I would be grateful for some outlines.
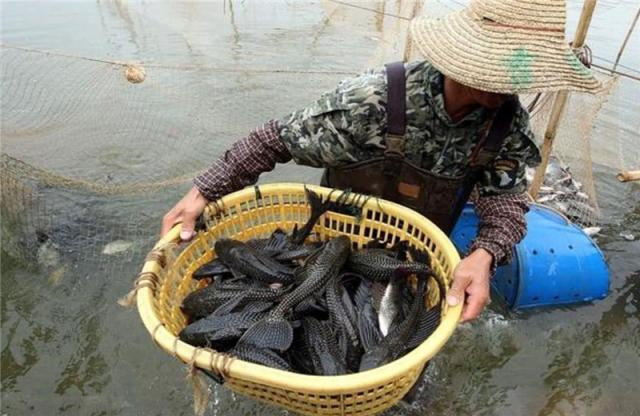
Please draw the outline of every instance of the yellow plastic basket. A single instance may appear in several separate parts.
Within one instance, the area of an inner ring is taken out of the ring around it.
[[[384,366],[365,372],[339,376],[316,376],[299,374],[270,368],[233,358],[206,348],[196,348],[179,340],[176,335],[188,322],[179,307],[183,298],[198,287],[198,282],[192,279],[192,273],[205,263],[216,257],[212,247],[218,238],[230,237],[242,240],[258,237],[266,237],[278,227],[288,231],[307,220],[310,211],[302,184],[272,184],[243,190],[229,195],[208,207],[207,232],[202,232],[176,257],[167,259],[170,243],[179,237],[179,225],[160,240],[148,257],[137,283],[137,304],[140,315],[153,340],[162,348],[182,361],[221,375],[225,380],[225,385],[242,394],[306,415],[372,415],[390,407],[399,401],[415,383],[427,361],[439,351],[454,331],[461,312],[461,307],[448,308],[442,294],[438,293],[437,285],[432,285],[426,304],[442,303],[443,313],[440,325],[430,337],[408,354]],[[359,218],[332,212],[325,213],[313,230],[323,240],[346,234],[360,248],[374,237],[383,240],[394,238],[408,240],[412,246],[429,251],[433,270],[444,282],[448,290],[453,269],[459,261],[457,251],[444,233],[426,218],[400,205],[379,199],[369,199],[364,204]],[[306,186],[325,197],[329,196],[331,189],[315,186]],[[330,196],[334,199],[340,194],[335,192]]]

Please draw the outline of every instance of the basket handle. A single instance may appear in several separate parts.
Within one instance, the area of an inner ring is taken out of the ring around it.
[[[154,250],[165,246],[173,242],[177,242],[180,238],[180,234],[182,227],[182,223],[178,221],[154,246]]]

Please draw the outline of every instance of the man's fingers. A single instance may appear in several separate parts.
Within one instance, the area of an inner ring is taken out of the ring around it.
[[[465,289],[466,289],[470,282],[470,277],[467,275],[457,275],[454,279],[451,287],[447,293],[447,303],[451,306],[455,306],[462,302],[464,298]]]
[[[180,234],[180,238],[184,241],[186,241],[192,238],[194,234],[195,223],[197,218],[199,214],[193,210],[187,210],[183,216],[182,227]]]
[[[475,294],[472,294],[467,297],[467,302],[463,311],[461,319],[461,323],[476,319],[480,314],[488,302],[487,298],[483,296]]]
[[[178,216],[171,211],[170,212],[166,214],[163,218],[160,236],[161,238],[172,228],[175,223],[179,221],[179,220]]]

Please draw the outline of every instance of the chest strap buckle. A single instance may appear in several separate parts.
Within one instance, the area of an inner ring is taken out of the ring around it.
[[[384,163],[383,172],[386,176],[396,177],[400,174],[402,162],[404,158],[404,138],[405,137],[393,134],[387,134],[385,137]]]

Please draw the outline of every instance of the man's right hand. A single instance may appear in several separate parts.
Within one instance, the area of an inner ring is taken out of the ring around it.
[[[176,223],[182,222],[182,229],[180,235],[181,239],[186,241],[192,238],[195,233],[194,231],[195,225],[197,219],[203,211],[209,201],[200,193],[198,189],[194,186],[171,210],[164,215],[162,223],[161,233],[161,237],[165,235]]]

